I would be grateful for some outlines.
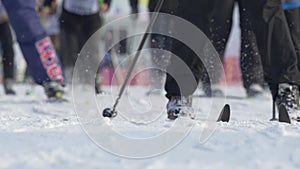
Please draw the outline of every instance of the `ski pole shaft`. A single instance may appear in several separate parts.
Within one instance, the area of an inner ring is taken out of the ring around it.
[[[149,33],[148,33],[152,28],[158,16],[158,12],[159,12],[161,8],[163,3],[164,3],[164,0],[160,0],[156,5],[154,12],[150,20],[149,26],[148,24],[145,34],[143,36],[136,53],[133,60],[132,64],[130,66],[126,75],[126,77],[122,85],[115,103],[113,106],[113,110],[114,112],[116,108],[119,102],[119,101],[123,94],[126,86],[129,80],[133,70],[135,66],[145,43],[147,39]]]

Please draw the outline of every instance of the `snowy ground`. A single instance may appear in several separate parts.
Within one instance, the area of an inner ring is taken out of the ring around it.
[[[18,86],[18,97],[5,96],[0,89],[0,168],[21,169],[45,168],[58,169],[64,168],[81,169],[81,168],[92,169],[126,168],[131,169],[161,169],[172,168],[176,169],[223,168],[300,168],[300,147],[299,143],[300,135],[300,124],[295,124],[289,125],[276,122],[270,122],[271,113],[270,98],[268,93],[261,97],[256,99],[228,99],[227,102],[231,104],[232,112],[232,118],[230,123],[220,123],[212,136],[205,144],[199,144],[199,137],[203,123],[199,119],[192,131],[185,140],[173,149],[166,153],[152,158],[137,160],[119,157],[111,154],[103,150],[93,143],[84,132],[80,125],[72,103],[49,103],[45,102],[45,97],[41,88],[37,87],[35,96],[26,96],[24,90],[28,89],[28,86]],[[167,128],[158,123],[148,128],[123,122],[120,118],[111,126],[120,131],[133,131],[136,135],[140,134],[138,129],[143,130],[144,135],[155,132],[159,132]],[[228,94],[236,96],[243,96],[244,92],[242,88],[234,88],[232,87],[228,89]],[[205,98],[194,98],[195,102],[200,101],[205,101]],[[202,112],[209,107],[204,104]],[[162,98],[158,96],[154,96],[158,100]],[[145,99],[140,96],[139,101]],[[163,120],[165,116],[159,116]],[[119,105],[125,107],[128,105]]]

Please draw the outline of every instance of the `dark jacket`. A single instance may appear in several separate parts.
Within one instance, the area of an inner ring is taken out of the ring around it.
[[[178,0],[165,0],[163,5],[160,11],[160,12],[167,13],[173,13],[176,9],[178,5]],[[155,7],[159,0],[149,0],[149,4],[148,7],[150,12],[153,12],[155,8]]]

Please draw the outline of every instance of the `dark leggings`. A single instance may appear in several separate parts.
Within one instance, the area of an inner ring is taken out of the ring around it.
[[[0,24],[0,41],[2,48],[3,52],[2,61],[3,65],[4,79],[10,78],[14,78],[14,56],[13,45],[12,36],[9,24],[9,22],[5,22]]]

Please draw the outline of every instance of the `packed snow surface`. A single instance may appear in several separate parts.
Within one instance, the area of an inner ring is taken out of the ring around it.
[[[17,86],[18,96],[6,96],[0,89],[0,169],[7,169],[78,169],[113,169],[117,168],[140,169],[164,169],[168,168],[177,169],[222,168],[264,168],[300,168],[300,124],[296,123],[290,125],[282,123],[268,121],[271,117],[271,96],[267,90],[263,96],[251,99],[245,99],[244,90],[240,87],[227,87],[227,103],[231,104],[232,114],[230,123],[218,123],[214,132],[205,143],[200,143],[199,138],[206,119],[201,114],[210,110],[210,105],[205,103],[210,99],[203,97],[195,97],[193,106],[201,115],[195,121],[195,125],[185,139],[168,152],[149,158],[134,159],[121,157],[104,150],[99,146],[86,134],[74,109],[71,89],[67,96],[70,102],[47,102],[42,88],[36,87],[33,95],[26,95],[24,91],[31,90],[29,85]],[[172,124],[168,127],[166,119],[165,111],[152,118],[157,121],[150,125],[146,125],[129,122],[120,116],[111,122],[103,124],[129,137],[138,137],[145,138],[162,133],[169,129]],[[139,94],[132,94],[131,104],[120,103],[120,108],[135,105],[138,110],[149,107],[160,109],[165,106],[166,101],[163,95],[152,95],[151,104],[148,98],[143,93],[144,89],[131,87]],[[113,105],[106,96],[95,96],[97,102],[109,105]],[[110,134],[109,132],[99,131],[103,135]],[[154,147],[145,147],[146,152]],[[100,110],[106,108],[99,105]],[[101,111],[98,116],[101,120]],[[156,115],[153,111],[151,115]],[[127,95],[131,95],[130,91]]]

